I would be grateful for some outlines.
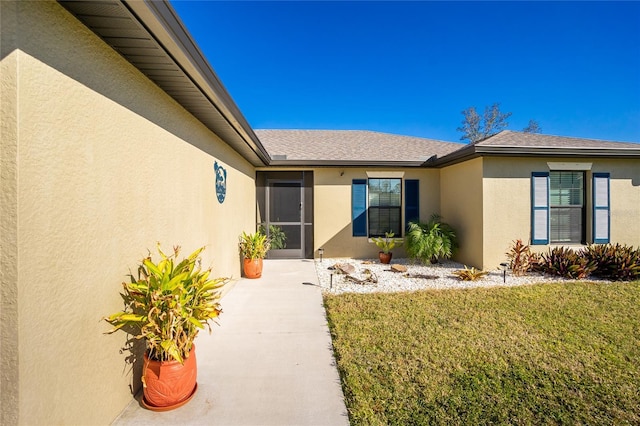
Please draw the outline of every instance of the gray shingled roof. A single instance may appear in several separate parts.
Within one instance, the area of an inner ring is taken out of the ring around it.
[[[344,130],[254,130],[256,134],[264,147],[275,162],[307,164],[366,164],[397,163],[420,164],[435,155],[441,157],[458,149],[464,145],[457,143],[368,131]]]
[[[532,133],[518,132],[506,130],[476,143],[475,146],[494,146],[517,147],[549,148],[602,149],[610,148],[617,149],[631,149],[636,150],[640,149],[640,144],[636,143],[620,142],[557,136]]]
[[[630,158],[640,158],[640,143],[618,142],[557,136],[510,131],[506,130],[473,144],[468,144],[449,154],[430,161],[428,165],[438,167],[454,164],[484,155],[501,156],[540,156],[563,157]]]

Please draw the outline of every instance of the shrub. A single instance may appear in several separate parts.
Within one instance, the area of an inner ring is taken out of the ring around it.
[[[517,239],[512,244],[509,250],[506,254],[509,261],[509,266],[515,276],[522,276],[534,269],[538,261],[538,255],[531,252],[529,245],[523,243],[521,239]]]
[[[243,258],[254,260],[257,259],[263,259],[266,255],[270,248],[271,241],[266,235],[259,231],[252,234],[247,234],[243,231],[240,237],[239,248],[240,253]]]
[[[450,258],[457,247],[457,240],[455,232],[451,226],[441,221],[441,216],[437,214],[433,214],[427,223],[415,222],[410,222],[408,228],[405,238],[405,242],[407,254],[412,258],[421,260],[424,263],[437,263],[439,258]]]
[[[596,269],[593,273],[594,276],[614,280],[634,280],[640,278],[640,249],[635,249],[631,246],[621,245],[617,243],[614,245],[610,244],[598,245],[589,245],[584,252],[584,257],[590,261],[595,263]]]
[[[585,257],[582,251],[577,252],[569,248],[561,247],[556,247],[541,255],[536,268],[542,272],[567,278],[576,279],[583,279],[590,275],[596,268],[596,262],[590,260]]]
[[[137,278],[130,273],[130,283],[123,282],[124,291],[121,295],[125,303],[125,309],[103,319],[115,327],[107,333],[123,330],[137,339],[145,339],[149,358],[158,361],[178,360],[181,364],[189,353],[199,330],[207,327],[211,333],[210,321],[215,320],[222,311],[219,302],[221,297],[220,290],[229,279],[223,278],[210,278],[211,269],[202,270],[200,257],[203,247],[195,251],[186,258],[178,262],[180,248],[176,246],[172,255],[165,255],[158,244],[159,261],[152,260],[151,254],[142,260],[138,268]]]
[[[474,266],[469,270],[465,264],[464,269],[454,271],[453,274],[457,276],[460,280],[465,281],[475,281],[483,277],[489,273],[475,268]]]

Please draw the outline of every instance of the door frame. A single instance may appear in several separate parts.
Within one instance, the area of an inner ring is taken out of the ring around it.
[[[303,179],[293,179],[271,178],[266,178],[265,199],[266,208],[264,225],[268,236],[269,225],[285,226],[300,225],[300,248],[296,249],[270,249],[266,257],[273,259],[282,258],[305,258],[305,223],[304,219],[305,197],[305,188]],[[300,197],[299,211],[300,215],[299,222],[271,222],[270,214],[271,208],[271,188],[274,183],[295,184],[299,185]]]

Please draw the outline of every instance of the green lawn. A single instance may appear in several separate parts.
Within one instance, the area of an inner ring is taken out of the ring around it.
[[[325,295],[325,302],[338,365],[352,425],[369,424],[597,424],[640,424],[640,281],[608,284],[578,283],[544,284],[511,288],[424,291],[411,293]]]

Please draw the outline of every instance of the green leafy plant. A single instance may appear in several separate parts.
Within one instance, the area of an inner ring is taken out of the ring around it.
[[[286,235],[284,231],[280,227],[276,225],[269,225],[268,237],[270,241],[270,249],[286,249]],[[260,225],[259,230],[262,234],[266,234],[266,231],[264,225]]]
[[[470,270],[465,264],[464,269],[451,272],[462,281],[475,281],[487,275],[488,272],[476,269],[474,266]]]
[[[392,232],[385,232],[385,237],[379,237],[371,239],[376,245],[383,253],[388,254],[391,250],[397,246],[401,245],[401,242],[393,238],[395,234]]]
[[[450,258],[457,247],[457,240],[455,232],[451,226],[443,222],[440,215],[434,214],[427,223],[415,222],[410,222],[405,237],[405,242],[407,254],[412,258],[421,260],[424,263],[437,263],[439,258]]]
[[[576,279],[584,279],[597,269],[596,262],[586,258],[581,251],[575,251],[569,248],[561,247],[556,247],[541,255],[536,269],[547,274],[556,275],[567,278]]]
[[[523,243],[521,239],[518,239],[513,242],[506,255],[509,261],[509,267],[515,276],[522,276],[534,269],[538,262],[538,255],[531,252],[529,245]]]
[[[594,276],[614,280],[634,280],[640,278],[640,249],[635,249],[631,246],[617,244],[589,245],[584,251],[584,257],[596,264],[596,269],[593,273]]]
[[[151,254],[142,260],[137,271],[137,278],[131,273],[129,283],[123,282],[124,291],[121,295],[125,303],[125,309],[103,319],[114,327],[108,334],[121,330],[133,335],[137,339],[145,339],[149,358],[158,361],[176,360],[182,363],[191,350],[195,338],[200,330],[206,327],[211,331],[209,321],[217,318],[222,311],[219,301],[221,287],[229,280],[225,278],[210,278],[211,269],[202,270],[200,255],[204,248],[200,248],[185,258],[178,262],[180,247],[174,247],[172,255],[168,256],[163,253],[158,243],[157,249],[161,257],[157,263],[152,260]]]
[[[242,235],[240,236],[239,249],[241,256],[247,259],[255,260],[256,259],[263,259],[270,248],[270,239],[263,233],[259,231],[252,234],[248,234],[243,231]]]

